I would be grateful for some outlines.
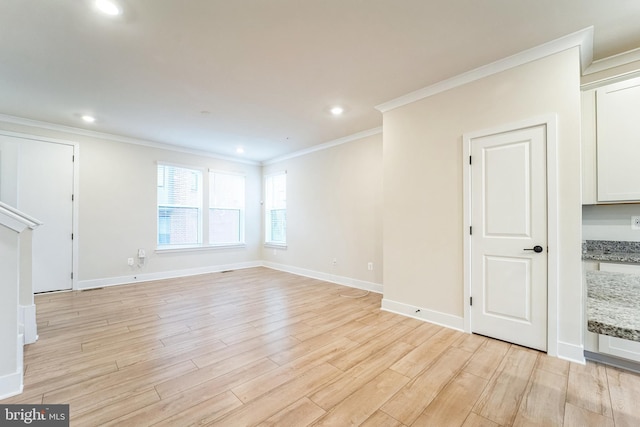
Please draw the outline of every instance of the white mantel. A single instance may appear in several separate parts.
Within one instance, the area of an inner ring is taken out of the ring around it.
[[[23,384],[23,346],[25,342],[25,333],[31,334],[30,342],[35,341],[35,307],[33,303],[33,292],[31,282],[31,231],[42,225],[40,221],[0,201],[0,340],[3,344],[0,348],[0,399],[22,392]]]

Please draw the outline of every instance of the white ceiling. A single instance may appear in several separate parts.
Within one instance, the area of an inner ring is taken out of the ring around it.
[[[640,0],[207,0],[119,0],[125,14],[113,19],[95,12],[91,0],[1,0],[0,5],[0,113],[30,119],[186,147],[260,162],[382,125],[382,118],[375,106],[415,90],[593,25],[595,60],[640,47]],[[347,111],[340,117],[333,117],[328,110],[339,103]],[[98,118],[91,126],[80,121],[81,114],[92,113]],[[237,146],[245,147],[244,155],[235,154]]]

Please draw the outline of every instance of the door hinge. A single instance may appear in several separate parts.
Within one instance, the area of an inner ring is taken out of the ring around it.
[[[472,297],[470,297],[470,306],[474,305],[473,304]]]
[[[71,199],[73,202],[74,200],[74,194],[72,194]]]
[[[75,239],[74,238],[74,234],[72,232],[71,236],[71,240]]]
[[[469,165],[473,164],[472,163],[472,156],[469,156]]]
[[[72,162],[75,162],[75,155],[72,155]]]
[[[71,279],[73,279],[73,272],[71,272]]]
[[[472,225],[471,227],[470,225],[469,230],[470,235],[472,235]]]

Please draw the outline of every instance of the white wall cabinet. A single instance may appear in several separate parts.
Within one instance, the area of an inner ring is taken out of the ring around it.
[[[595,91],[596,117],[597,202],[619,202],[640,201],[640,168],[637,163],[640,156],[640,78],[635,78],[601,87]]]

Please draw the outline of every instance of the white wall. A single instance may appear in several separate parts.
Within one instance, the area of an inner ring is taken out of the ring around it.
[[[6,138],[0,135],[0,200],[14,207],[18,205],[17,195],[18,189],[17,185],[18,167],[18,144],[9,138]]]
[[[386,112],[383,119],[384,138],[384,301],[419,307],[459,320],[464,315],[463,263],[462,134],[552,113],[558,116],[559,209],[559,246],[556,250],[560,261],[558,334],[560,340],[573,350],[579,350],[582,343],[581,227],[580,158],[580,76],[578,47],[569,50],[514,68]]]
[[[382,135],[378,134],[358,140],[265,166],[264,174],[287,170],[287,250],[263,248],[263,260],[275,267],[355,286],[382,291]],[[367,270],[368,262],[373,262],[373,271]]]
[[[229,267],[253,264],[261,260],[260,229],[261,166],[227,161],[214,158],[125,143],[29,126],[0,122],[0,129],[7,131],[77,142],[79,146],[79,190],[75,200],[78,205],[78,259],[77,280],[80,287],[100,286],[131,281],[164,276],[182,272],[206,271],[217,266]],[[206,168],[239,172],[246,174],[246,247],[235,249],[212,249],[181,253],[155,253],[156,243],[156,192],[157,178],[156,165],[158,161],[163,161]],[[142,269],[127,266],[127,258],[136,256],[138,248],[145,248],[147,255],[147,263]]]
[[[19,267],[18,260],[19,250],[18,235],[15,231],[0,225],[0,344],[0,400],[4,395],[14,394],[19,391],[15,378],[21,378],[22,373],[18,365],[18,349],[17,345],[18,323],[18,278]]]
[[[640,204],[619,204],[614,205],[584,205],[582,209],[583,217],[583,233],[582,238],[585,240],[609,240],[632,241],[640,241],[640,230],[633,230],[631,227],[631,216],[640,216]]]

